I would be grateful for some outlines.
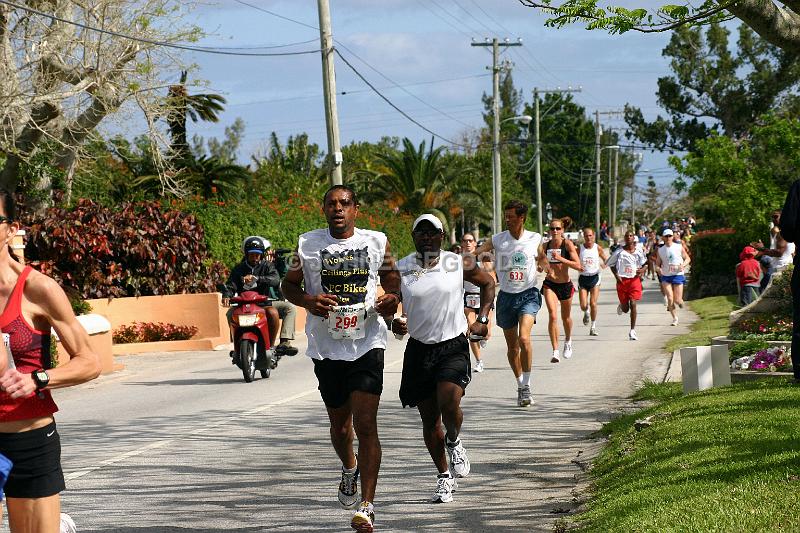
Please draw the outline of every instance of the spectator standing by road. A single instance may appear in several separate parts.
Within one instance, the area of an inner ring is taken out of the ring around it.
[[[20,227],[16,219],[16,207],[10,194],[0,191],[0,307],[5,308],[0,317],[0,323],[6,347],[11,351],[8,367],[0,377],[0,452],[14,463],[5,487],[9,524],[12,533],[49,533],[58,531],[60,522],[60,492],[66,489],[62,470],[60,440],[53,415],[58,409],[52,397],[52,389],[74,386],[96,378],[101,372],[99,357],[90,348],[88,335],[75,316],[67,296],[55,280],[17,261],[10,248],[11,242]],[[51,327],[55,330],[69,357],[55,368],[51,368]]]
[[[393,316],[400,301],[400,280],[385,233],[356,228],[359,203],[355,192],[347,186],[335,185],[324,194],[322,209],[329,227],[308,232],[300,236],[297,252],[300,268],[291,268],[282,282],[283,293],[290,302],[307,309],[306,333],[308,340],[308,355],[313,361],[320,392],[329,417],[331,442],[342,464],[341,479],[338,491],[339,502],[346,508],[358,507],[351,521],[351,527],[361,533],[373,531],[374,515],[373,504],[382,454],[377,425],[377,413],[383,386],[384,353],[387,337],[387,325],[379,316]],[[358,456],[353,451],[354,431],[358,438]],[[385,293],[378,297],[377,286],[379,278]],[[359,474],[362,480],[360,499],[358,493]]]
[[[796,180],[791,186],[784,204],[783,210],[780,216],[780,235],[785,242],[795,244],[800,238],[800,180]],[[793,370],[794,384],[800,385],[800,270],[798,266],[798,257],[794,256],[794,266],[791,281],[791,285],[793,308],[793,327],[791,351]]]

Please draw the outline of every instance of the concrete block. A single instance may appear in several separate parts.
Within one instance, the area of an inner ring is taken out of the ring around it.
[[[727,345],[716,345],[714,346],[701,346],[681,348],[680,352],[681,360],[681,369],[684,394],[717,386],[725,386],[731,384]]]

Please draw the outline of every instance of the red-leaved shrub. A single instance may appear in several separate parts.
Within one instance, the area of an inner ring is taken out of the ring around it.
[[[64,287],[72,287],[84,298],[93,298],[215,292],[218,284],[226,280],[227,270],[221,263],[212,260],[207,251],[203,229],[194,215],[175,210],[166,210],[157,202],[125,204],[113,210],[88,200],[80,200],[73,209],[49,208],[44,215],[30,221],[25,255],[34,267],[55,279]]]

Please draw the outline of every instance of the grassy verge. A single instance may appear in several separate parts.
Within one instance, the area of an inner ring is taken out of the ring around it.
[[[609,444],[598,458],[593,469],[593,497],[586,512],[577,518],[584,531],[800,531],[800,509],[791,498],[800,488],[800,388],[781,380],[763,380],[682,396],[680,383],[646,384],[635,398],[652,402],[652,406],[638,413],[616,419],[602,429],[610,438]],[[638,432],[634,429],[634,420],[651,416],[652,425]]]
[[[691,325],[688,333],[673,337],[665,346],[665,350],[669,353],[682,347],[707,345],[711,343],[710,339],[715,336],[728,334],[729,315],[736,306],[736,296],[715,296],[686,302],[688,307],[698,315],[700,319]]]

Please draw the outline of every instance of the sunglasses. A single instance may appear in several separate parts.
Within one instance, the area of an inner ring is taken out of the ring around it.
[[[14,222],[14,220],[10,218],[4,216],[0,216],[0,224],[4,223],[8,223],[10,224]]]
[[[461,239],[462,242],[467,242],[465,243],[471,242],[475,242],[475,240],[473,239]]]
[[[564,229],[561,227],[555,227],[551,226],[548,228],[552,231],[556,231]]]
[[[411,232],[414,233],[412,234],[422,237],[433,237],[438,236],[443,234],[440,230],[415,230]]]

